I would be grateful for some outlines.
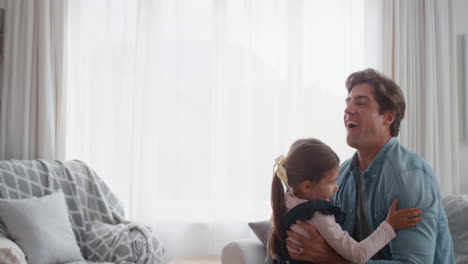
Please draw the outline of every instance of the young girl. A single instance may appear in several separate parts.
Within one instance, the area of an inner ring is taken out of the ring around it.
[[[269,256],[273,258],[275,264],[292,263],[306,263],[290,259],[286,245],[286,232],[289,228],[308,237],[308,233],[294,222],[299,219],[308,219],[309,223],[313,224],[324,239],[336,252],[351,262],[360,263],[366,262],[396,236],[396,230],[417,225],[422,218],[415,218],[415,216],[421,214],[421,210],[414,208],[400,210],[396,211],[396,201],[394,201],[388,213],[387,218],[371,235],[361,242],[356,242],[346,231],[342,230],[339,224],[344,219],[344,215],[339,208],[333,205],[331,197],[339,189],[336,182],[339,169],[339,158],[331,148],[317,139],[300,139],[293,143],[286,158],[282,155],[276,159],[276,169],[272,183],[272,228],[270,232],[267,248]],[[287,188],[285,193],[283,185]]]

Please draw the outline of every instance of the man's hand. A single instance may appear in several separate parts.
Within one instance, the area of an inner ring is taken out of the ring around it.
[[[300,244],[296,244],[288,239],[286,241],[289,254],[292,259],[296,260],[316,263],[320,264],[337,263],[350,263],[339,255],[331,248],[328,245],[320,235],[312,224],[302,221],[298,220],[296,223],[307,231],[310,236],[310,239],[300,234],[290,230],[287,231],[288,236],[292,238]],[[302,254],[298,254],[301,252],[302,247]]]

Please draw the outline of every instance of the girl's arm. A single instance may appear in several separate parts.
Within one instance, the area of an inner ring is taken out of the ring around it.
[[[417,225],[422,218],[417,216],[421,214],[421,210],[414,208],[400,210],[396,210],[397,201],[394,201],[389,211],[387,220],[382,223],[374,232],[361,242],[357,242],[350,236],[348,232],[344,231],[339,224],[336,223],[334,216],[330,215],[325,215],[319,212],[316,212],[310,222],[316,226],[319,232],[327,243],[338,253],[350,261],[358,263],[363,263],[367,261],[394,238],[396,237],[395,230],[410,227]]]
[[[313,218],[308,221],[313,224],[324,239],[336,252],[351,262],[359,263],[363,263],[369,260],[374,255],[394,238],[396,237],[396,234],[392,227],[385,221],[369,236],[364,240],[360,242],[355,241],[347,232],[343,230],[339,224],[337,224],[333,215],[325,215],[319,212],[316,212]]]

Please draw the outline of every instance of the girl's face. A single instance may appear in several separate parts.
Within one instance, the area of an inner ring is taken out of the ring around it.
[[[320,182],[317,183],[313,182],[308,182],[310,187],[306,189],[308,189],[304,194],[305,198],[309,200],[320,200],[332,202],[331,198],[334,193],[338,191],[337,179],[338,175],[339,167],[336,167],[326,172]]]

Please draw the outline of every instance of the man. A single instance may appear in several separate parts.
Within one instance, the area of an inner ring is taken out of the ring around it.
[[[357,150],[354,156],[341,165],[338,183],[340,188],[334,198],[335,203],[341,205],[347,217],[341,227],[359,241],[363,240],[384,221],[393,200],[399,199],[399,208],[420,208],[423,212],[423,220],[415,227],[399,230],[396,238],[373,257],[380,260],[372,260],[368,263],[454,263],[453,246],[446,215],[442,206],[440,192],[436,178],[430,166],[417,154],[400,145],[396,138],[398,136],[400,123],[405,113],[405,102],[402,92],[396,83],[372,69],[351,73],[346,82],[348,93],[344,115],[344,123],[347,130],[347,144]],[[289,235],[299,241],[301,245],[289,243],[291,258],[316,263],[348,263],[331,249],[327,245],[311,225],[305,222],[299,224],[309,231],[312,238],[308,239],[296,233],[288,231]],[[295,255],[294,251],[304,253]]]

